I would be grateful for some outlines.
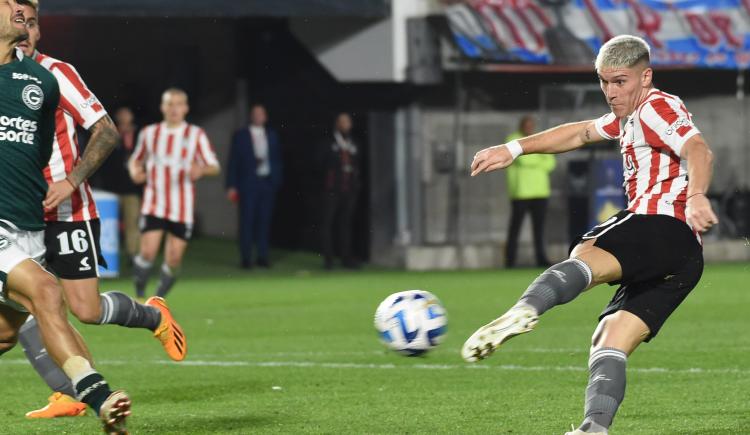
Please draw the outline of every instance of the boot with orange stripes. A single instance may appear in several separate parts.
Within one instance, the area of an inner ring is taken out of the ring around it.
[[[181,327],[175,320],[164,299],[160,297],[155,296],[148,299],[145,304],[157,308],[161,314],[161,321],[154,333],[154,337],[160,341],[165,351],[172,360],[177,361],[183,361],[187,353],[187,341],[184,333]]]

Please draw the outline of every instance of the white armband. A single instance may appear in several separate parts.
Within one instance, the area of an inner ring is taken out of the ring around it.
[[[510,152],[513,159],[514,160],[518,157],[523,154],[523,149],[519,141],[518,140],[514,140],[505,144],[506,147],[509,151]]]

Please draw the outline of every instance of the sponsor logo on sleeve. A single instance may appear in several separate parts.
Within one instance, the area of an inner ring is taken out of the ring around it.
[[[693,125],[692,121],[685,116],[681,116],[665,130],[665,135],[671,135],[675,133],[679,129],[682,127],[692,127]]]
[[[92,96],[87,99],[87,100],[80,104],[80,108],[84,110],[93,107],[94,105],[99,103],[98,99],[94,96],[92,94]]]

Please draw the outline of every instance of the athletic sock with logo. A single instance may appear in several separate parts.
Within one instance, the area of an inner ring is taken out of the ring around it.
[[[619,349],[604,347],[594,350],[591,354],[589,360],[589,381],[586,391],[586,396],[584,420],[579,429],[585,432],[606,432],[611,425],[618,408],[624,398],[626,383],[626,371],[627,355]]]
[[[139,303],[124,293],[116,291],[109,291],[101,295],[100,303],[101,307],[101,315],[98,324],[114,324],[134,328],[146,328],[154,331],[158,326],[161,320],[161,313],[157,308]]]
[[[571,301],[590,285],[592,278],[592,271],[586,263],[578,259],[570,259],[552,266],[540,275],[527,289],[521,297],[518,303],[528,305],[534,308],[539,315],[558,305],[564,304]]]
[[[75,387],[76,399],[87,404],[99,415],[101,406],[112,393],[106,381],[101,374],[92,368],[88,360],[80,356],[73,356],[66,361],[63,365],[63,369],[70,378]]]
[[[72,397],[76,396],[73,385],[70,379],[60,367],[58,367],[44,347],[38,326],[34,317],[30,316],[29,318],[20,329],[19,334],[19,341],[23,347],[24,353],[34,369],[50,388],[53,392],[60,392]]]

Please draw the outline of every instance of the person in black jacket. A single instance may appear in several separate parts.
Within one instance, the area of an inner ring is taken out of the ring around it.
[[[359,149],[350,136],[353,124],[351,116],[347,113],[340,113],[336,118],[333,134],[323,143],[321,151],[321,166],[324,170],[323,187],[324,194],[322,212],[322,246],[325,269],[332,269],[334,265],[334,256],[335,236],[338,236],[339,246],[338,250],[343,266],[347,268],[355,268],[359,266],[352,256],[351,239],[353,227],[353,215],[360,185]]]

